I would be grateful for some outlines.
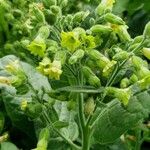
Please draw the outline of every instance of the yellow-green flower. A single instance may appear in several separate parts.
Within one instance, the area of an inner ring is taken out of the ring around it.
[[[70,52],[74,52],[76,48],[77,49],[80,45],[81,44],[78,38],[78,34],[75,32],[62,32],[61,35],[61,41],[62,39],[61,43],[62,47],[67,48]]]
[[[50,59],[46,57],[46,58],[43,59],[41,63],[40,61],[38,68],[37,66],[37,70],[38,70],[44,75],[48,76],[49,78],[59,80],[60,78],[61,73],[62,75],[61,65],[61,61],[57,60],[55,60],[51,63]]]
[[[131,89],[129,88],[120,89],[118,88],[112,87],[108,87],[106,90],[106,94],[107,94],[113,97],[118,98],[118,100],[119,100],[126,106],[128,104],[129,100],[132,95]]]
[[[45,41],[44,40],[40,38],[37,38],[33,40],[27,47],[28,49],[31,53],[32,54],[36,56],[43,57],[45,53],[46,47]]]
[[[51,66],[51,60],[47,57],[46,57],[39,63],[39,67],[38,65],[37,70],[41,72],[43,74],[45,74],[44,69],[52,67]]]
[[[87,48],[91,49],[96,47],[95,40],[95,38],[93,36],[89,35],[83,35],[82,38],[82,45],[86,47]]]
[[[27,103],[28,104],[27,100],[23,100],[21,103],[21,110],[25,111],[27,107]]]
[[[60,78],[61,73],[62,74],[61,66],[61,62],[59,61],[54,60],[52,63],[52,66],[50,68],[46,69],[44,69],[44,72],[50,77],[48,78],[53,78],[57,80],[61,79]]]

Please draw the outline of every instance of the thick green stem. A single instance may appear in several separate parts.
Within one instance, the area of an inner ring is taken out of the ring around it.
[[[79,112],[78,110],[79,115],[79,119],[80,125],[82,136],[82,150],[89,150],[90,148],[90,130],[89,125],[85,123],[84,109],[83,105],[84,105],[83,93],[80,93],[79,100],[78,98]]]
[[[83,131],[84,131],[83,134],[84,132],[83,137],[83,141],[82,150],[89,150],[90,148],[90,130],[89,126],[86,126]]]

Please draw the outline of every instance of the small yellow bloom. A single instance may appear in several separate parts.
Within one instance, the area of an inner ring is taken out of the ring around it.
[[[81,44],[78,38],[78,34],[75,32],[62,32],[61,35],[61,39],[62,39],[61,43],[62,47],[67,48],[69,51],[74,52],[76,48],[78,48],[80,45]]]
[[[23,100],[21,103],[21,110],[25,111],[27,107],[27,100]]]

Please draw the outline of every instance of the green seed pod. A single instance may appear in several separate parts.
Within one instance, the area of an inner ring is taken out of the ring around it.
[[[118,61],[122,61],[128,58],[130,54],[131,53],[129,53],[126,51],[122,51],[120,52],[115,54],[112,59]]]
[[[49,8],[50,6],[55,5],[57,4],[57,0],[42,0],[43,3],[45,7]]]
[[[61,4],[60,5],[61,8],[65,8],[67,6],[68,2],[68,0],[62,0]]]
[[[95,87],[99,87],[101,84],[100,80],[93,72],[89,67],[85,66],[83,66],[82,69],[84,75],[87,80],[87,82],[91,85]]]
[[[144,38],[149,39],[150,39],[150,21],[146,24],[143,34]]]
[[[25,111],[26,114],[33,119],[38,118],[42,112],[43,109],[41,104],[37,103],[35,104],[28,104]]]
[[[95,25],[90,28],[90,29],[93,34],[98,34],[96,33],[100,34],[104,34],[109,33],[113,30],[108,26],[104,25]]]
[[[34,5],[32,9],[33,13],[36,18],[38,22],[43,23],[45,23],[45,17],[42,11],[35,5]]]
[[[142,51],[144,56],[150,60],[150,48],[143,48]]]
[[[94,111],[95,107],[95,105],[93,97],[92,97],[88,98],[88,99],[85,104],[84,109],[85,114],[88,116],[88,115],[92,115]]]
[[[82,59],[84,55],[84,51],[82,49],[78,49],[80,50],[75,51],[71,57],[69,59],[69,63],[72,64],[76,63],[79,59]]]
[[[104,15],[104,20],[110,23],[120,25],[124,25],[125,23],[121,18],[111,13],[106,13],[108,14]]]
[[[120,85],[121,88],[127,88],[129,86],[130,82],[128,78],[125,78],[121,80]]]

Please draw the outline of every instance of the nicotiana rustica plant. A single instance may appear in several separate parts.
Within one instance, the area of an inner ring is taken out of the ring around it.
[[[21,54],[30,57],[26,59],[27,63],[22,61],[14,55],[9,55],[0,59],[0,86],[2,98],[1,103],[3,103],[10,119],[15,126],[22,131],[36,143],[34,150],[115,150],[140,150],[143,142],[150,140],[149,122],[150,106],[150,95],[149,91],[150,81],[150,71],[149,67],[150,53],[150,22],[146,24],[143,34],[132,39],[127,31],[128,27],[124,21],[118,16],[112,13],[112,10],[115,0],[102,0],[94,11],[81,11],[71,14],[67,14],[67,3],[69,6],[69,1],[63,0],[43,0],[43,1],[30,3],[29,10],[24,18],[25,22],[24,27],[21,34],[24,34],[24,30],[27,31],[27,35],[22,35],[20,39],[17,39],[17,46],[25,51]],[[1,123],[0,130],[3,134],[0,138],[1,147],[6,150],[4,141],[8,139],[9,133],[4,132],[5,115],[0,112]],[[4,47],[8,50],[13,44],[8,40]],[[62,13],[66,7],[65,14]],[[21,15],[18,8],[17,13]],[[1,0],[1,4],[6,4]],[[19,53],[18,49],[14,50]],[[34,141],[33,138],[38,139]]]

